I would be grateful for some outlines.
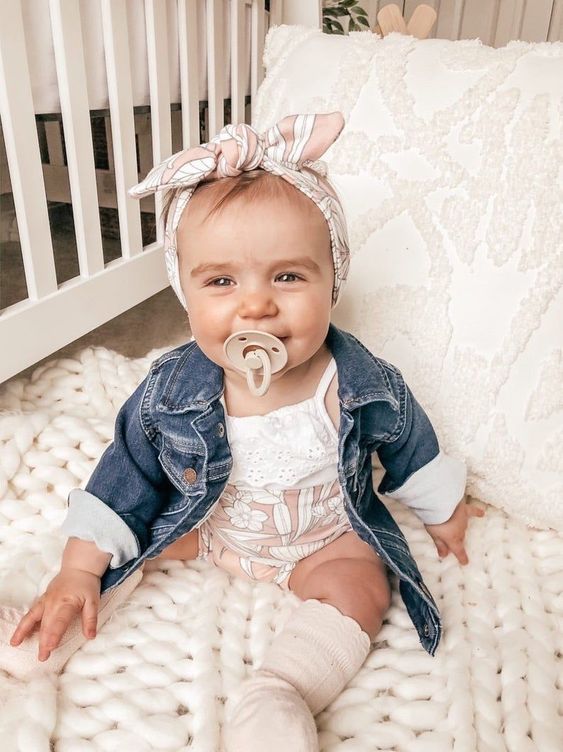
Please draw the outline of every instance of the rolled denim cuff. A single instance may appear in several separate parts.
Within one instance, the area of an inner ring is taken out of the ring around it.
[[[140,556],[140,549],[136,536],[119,515],[106,504],[91,493],[79,488],[70,490],[68,501],[69,506],[67,516],[61,527],[62,532],[68,536],[93,541],[100,550],[112,554],[109,564],[109,569],[116,569],[131,560]]]
[[[382,492],[386,496],[395,499],[409,507],[414,511],[424,524],[439,524],[448,520],[463,497],[465,492],[467,473],[465,463],[440,451],[436,457],[410,476],[402,486],[389,492]]]

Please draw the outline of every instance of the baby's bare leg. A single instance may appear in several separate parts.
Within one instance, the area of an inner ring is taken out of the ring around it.
[[[383,619],[390,605],[391,593],[385,564],[369,545],[362,541],[355,532],[351,531],[344,534],[320,550],[298,562],[292,573],[288,584],[290,589],[302,600],[315,599],[335,606],[341,613],[354,619],[369,636],[372,641],[380,630]]]
[[[196,528],[175,541],[166,548],[156,557],[152,560],[166,559],[187,560],[197,559],[198,554],[198,536],[199,530]]]

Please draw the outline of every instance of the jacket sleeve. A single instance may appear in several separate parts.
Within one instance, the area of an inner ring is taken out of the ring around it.
[[[113,554],[108,567],[115,569],[137,557],[147,548],[151,521],[158,515],[170,483],[158,459],[158,450],[150,441],[141,422],[141,402],[150,376],[150,372],[120,409],[116,417],[113,441],[105,450],[84,489],[76,488],[70,491],[68,499],[69,506],[67,516],[61,528],[66,535],[95,542],[99,549]]]
[[[441,451],[431,422],[398,371],[393,369],[400,382],[400,391],[404,398],[401,411],[402,418],[398,436],[378,447],[377,454],[385,472],[382,480],[377,491],[410,507],[425,524],[438,524],[449,519],[464,495],[467,475],[465,463]]]

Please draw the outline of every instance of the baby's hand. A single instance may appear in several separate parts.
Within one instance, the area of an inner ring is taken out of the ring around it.
[[[10,640],[11,646],[17,646],[34,631],[36,624],[40,623],[39,647],[38,656],[39,661],[47,660],[52,652],[58,645],[75,615],[81,612],[82,628],[85,638],[92,639],[96,636],[97,618],[100,599],[100,577],[90,572],[72,568],[64,567],[49,584],[44,594],[39,597],[20,621]]]
[[[440,558],[447,556],[450,551],[454,553],[458,560],[462,565],[466,565],[469,560],[464,545],[464,540],[468,521],[471,516],[483,517],[485,513],[484,509],[476,506],[469,505],[464,497],[459,503],[455,509],[451,517],[443,523],[430,525],[425,525],[426,530],[433,539],[437,549]]]

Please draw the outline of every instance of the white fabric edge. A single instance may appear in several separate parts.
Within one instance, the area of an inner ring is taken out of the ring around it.
[[[109,569],[115,569],[140,555],[139,545],[135,535],[118,514],[96,496],[81,488],[75,488],[70,491],[68,499],[69,507],[66,518],[61,526],[61,531],[68,536],[93,541],[100,550],[112,554],[109,564]]]
[[[439,524],[448,520],[454,512],[455,508],[464,496],[467,477],[467,470],[464,462],[439,451],[436,457],[410,476],[402,486],[394,491],[383,494],[404,504],[414,511],[424,524]]]

